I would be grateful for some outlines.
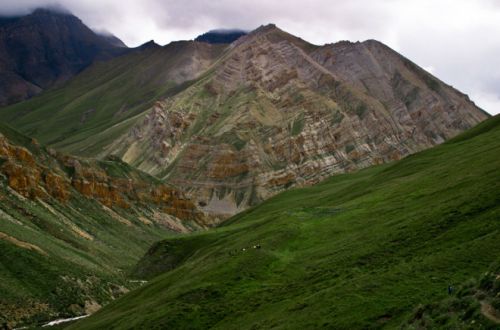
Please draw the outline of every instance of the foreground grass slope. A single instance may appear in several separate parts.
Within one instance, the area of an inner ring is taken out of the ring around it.
[[[146,285],[117,300],[87,319],[72,325],[70,329],[189,328],[247,329],[266,328],[397,328],[410,317],[418,304],[431,302],[446,298],[448,285],[457,285],[473,277],[479,277],[498,256],[500,242],[500,117],[496,116],[450,142],[390,164],[370,168],[351,174],[335,176],[317,186],[285,192],[231,219],[226,226],[206,232],[170,239],[156,244],[141,261],[135,273],[147,278],[158,275]]]
[[[496,263],[488,271],[484,273],[478,278],[469,279],[457,288],[452,289],[451,294],[447,297],[439,301],[419,306],[415,309],[414,313],[402,327],[412,329],[420,329],[424,328],[429,329],[445,327],[449,329],[496,329],[500,328],[500,264]]]

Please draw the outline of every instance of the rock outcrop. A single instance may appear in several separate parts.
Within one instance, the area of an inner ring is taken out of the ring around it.
[[[26,147],[12,144],[5,136],[0,135],[0,173],[5,176],[8,186],[23,197],[34,200],[38,199],[47,200],[54,198],[63,203],[69,202],[73,198],[86,198],[96,201],[108,208],[118,208],[127,209],[131,208],[152,207],[180,220],[187,220],[196,222],[201,226],[205,226],[205,217],[189,199],[179,190],[162,183],[153,183],[151,179],[141,179],[132,169],[129,175],[114,176],[110,173],[113,166],[124,166],[117,160],[110,160],[102,162],[77,158],[61,154],[49,149],[47,153],[36,144],[32,142],[33,152],[29,151]],[[32,153],[38,151],[38,156]]]

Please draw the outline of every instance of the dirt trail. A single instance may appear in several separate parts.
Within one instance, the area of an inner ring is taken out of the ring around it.
[[[0,232],[0,239],[7,241],[19,247],[30,250],[35,251],[41,254],[46,256],[47,254],[44,250],[37,246],[33,244],[19,240],[2,232]]]
[[[496,315],[498,315],[497,311],[489,304],[485,302],[481,302],[481,312],[485,317],[494,322],[498,324],[500,324],[500,318]]]

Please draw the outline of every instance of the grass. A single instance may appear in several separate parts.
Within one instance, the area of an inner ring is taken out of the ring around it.
[[[157,276],[146,285],[129,293],[87,319],[72,325],[70,329],[185,328],[197,329],[316,328],[322,327],[343,329],[364,328],[399,328],[410,317],[415,306],[446,298],[448,285],[458,286],[469,278],[478,276],[497,260],[500,240],[500,117],[496,116],[450,142],[393,163],[369,168],[355,173],[335,176],[314,187],[290,190],[230,219],[225,226],[205,232],[169,239],[155,245],[139,264],[139,274],[147,278]],[[157,267],[157,260],[161,260],[174,260],[161,267]],[[261,249],[253,248],[258,243]]]
[[[497,262],[490,269],[478,278],[473,278],[466,281],[457,288],[453,288],[448,296],[440,301],[418,306],[407,322],[403,327],[409,329],[428,329],[437,328],[460,329],[498,329],[500,326],[500,268]]]
[[[294,136],[295,136],[301,133],[304,127],[304,115],[302,112],[293,122],[291,130],[291,135]]]
[[[0,328],[39,324],[56,318],[69,317],[85,313],[85,306],[91,303],[105,304],[137,285],[129,281],[128,275],[140,258],[154,242],[175,234],[167,228],[157,223],[145,224],[139,218],[153,219],[152,213],[160,210],[160,206],[144,201],[129,200],[130,208],[126,210],[118,207],[106,210],[97,200],[88,198],[69,187],[71,197],[67,202],[48,197],[41,200],[24,198],[8,187],[8,180],[1,166],[7,160],[0,157]],[[53,157],[44,148],[34,144],[32,140],[0,123],[0,131],[10,144],[26,147],[34,156],[36,164],[62,176],[69,182],[74,174],[60,160]],[[105,172],[109,178],[127,179],[152,188],[160,181],[135,169],[113,157],[101,161],[77,159],[83,167]]]
[[[135,52],[104,62],[94,64],[62,87],[44,93],[30,100],[0,109],[0,121],[8,123],[23,133],[36,138],[43,144],[52,146],[66,152],[83,156],[99,156],[104,147],[129,129],[139,115],[152,106],[156,100],[171,96],[188,87],[193,82],[176,83],[173,77],[174,73],[192,50],[190,43],[171,43],[164,47]],[[220,52],[224,46],[215,46],[214,53]]]
[[[68,317],[82,313],[86,301],[95,301],[103,305],[117,295],[111,293],[113,287],[131,287],[125,275],[137,261],[152,242],[168,235],[168,231],[158,226],[146,226],[135,220],[138,215],[135,211],[123,212],[117,211],[124,218],[134,222],[132,226],[124,225],[102,210],[102,206],[96,202],[85,198],[76,198],[66,203],[53,200],[47,202],[57,215],[49,211],[43,204],[21,200],[7,191],[2,181],[0,188],[1,199],[0,204],[0,231],[20,241],[35,245],[43,250],[44,254],[15,245],[8,241],[0,240],[1,257],[0,264],[0,325],[4,321],[32,324],[59,316]],[[75,234],[68,225],[69,221],[92,236],[93,240],[86,239]],[[45,305],[46,308],[35,314],[30,312],[30,305]],[[20,222],[14,223],[5,218],[6,216]]]

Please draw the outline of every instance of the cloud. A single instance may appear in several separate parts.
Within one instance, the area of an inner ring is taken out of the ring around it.
[[[500,113],[500,38],[500,2],[495,0],[352,0],[348,1],[332,0],[296,0],[280,1],[258,0],[192,0],[188,1],[172,0],[88,0],[84,1],[64,0],[2,0],[0,14],[24,14],[37,7],[44,5],[59,5],[68,9],[95,30],[112,32],[130,46],[136,46],[152,39],[161,44],[180,39],[192,39],[202,33],[215,28],[230,28],[253,29],[263,24],[274,23],[284,30],[317,44],[321,44],[346,39],[351,41],[370,39],[380,40],[431,72],[439,78],[471,96],[474,101],[490,113]]]

